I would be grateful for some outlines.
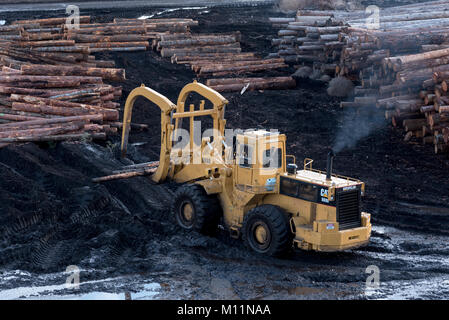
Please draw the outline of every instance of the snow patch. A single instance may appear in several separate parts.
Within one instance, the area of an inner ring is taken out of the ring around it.
[[[0,290],[0,300],[8,300],[23,299],[38,300],[42,299],[49,300],[57,299],[58,300],[125,300],[125,293],[115,293],[96,291],[85,293],[77,293],[75,290],[73,294],[63,294],[67,291],[66,283],[54,285],[40,286],[19,287],[11,289]],[[136,292],[131,292],[131,298],[136,300],[153,299],[154,297],[159,291],[161,287],[159,283],[146,283],[140,291]],[[116,278],[109,278],[84,282],[80,282],[80,288],[87,284],[92,284],[110,282],[121,282],[127,278],[122,277]]]
[[[181,10],[201,10],[209,8],[207,7],[185,7],[181,8],[177,8],[167,9],[156,13],[151,15],[145,15],[138,18],[139,19],[141,20],[153,18],[156,16],[159,16],[166,13],[169,13]]]

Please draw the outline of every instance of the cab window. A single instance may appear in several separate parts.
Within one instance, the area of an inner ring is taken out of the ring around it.
[[[239,153],[238,158],[239,162],[238,162],[240,167],[248,168],[252,167],[253,161],[252,163],[253,148],[250,146],[246,144],[242,144],[239,148]]]
[[[282,149],[273,147],[271,148],[266,150],[263,154],[263,168],[278,168],[282,167]]]

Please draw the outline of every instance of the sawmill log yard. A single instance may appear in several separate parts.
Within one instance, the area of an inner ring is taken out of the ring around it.
[[[449,299],[449,1],[384,0],[322,1],[254,0],[204,1],[81,1],[70,5],[56,1],[0,1],[0,299],[235,300],[290,300]]]

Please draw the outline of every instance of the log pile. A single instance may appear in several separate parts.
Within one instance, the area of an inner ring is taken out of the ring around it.
[[[110,125],[119,120],[119,105],[116,101],[122,94],[122,89],[103,82],[103,80],[123,80],[125,75],[123,69],[105,68],[91,68],[79,66],[64,66],[29,64],[22,64],[20,69],[14,69],[3,65],[0,75],[0,144],[19,142],[42,141],[76,140],[88,138],[99,139],[105,139],[107,133],[114,133],[118,130]]]
[[[122,91],[121,87],[111,85],[106,82],[120,82],[125,80],[125,69],[116,69],[114,61],[96,60],[95,56],[91,55],[91,46],[77,43],[75,39],[68,39],[68,34],[65,28],[65,18],[54,18],[37,20],[15,21],[10,25],[0,26],[0,147],[10,143],[91,139],[105,139],[107,134],[117,132],[116,122],[119,118],[119,103],[115,102],[121,97]],[[90,24],[90,17],[80,17],[80,23],[84,26]]]
[[[268,18],[274,27],[279,29],[277,38],[272,39],[272,44],[278,51],[269,55],[275,57],[283,58],[287,63],[302,64],[312,64],[316,68],[320,69],[323,73],[331,75],[335,74],[335,62],[340,56],[342,48],[345,44],[340,34],[346,32],[347,28],[342,19],[336,18],[332,12],[309,11],[303,10],[298,12],[296,18]]]
[[[77,64],[88,67],[113,67],[115,62],[96,60],[92,54],[97,52],[114,51],[136,51],[147,50],[150,45],[149,41],[158,37],[162,34],[170,34],[174,32],[188,33],[191,27],[198,23],[190,19],[115,19],[110,23],[91,23],[90,16],[81,16],[78,30],[70,27],[66,24],[66,18],[56,18],[32,20],[23,20],[15,21],[10,25],[0,26],[0,64],[16,68],[21,66],[24,62],[29,63],[64,65],[70,65]]]
[[[148,50],[150,40],[154,39],[161,34],[167,34],[179,32],[184,33],[189,32],[191,26],[198,25],[197,21],[190,19],[116,19],[109,23],[91,23],[90,16],[81,16],[78,29],[66,24],[66,18],[56,18],[32,20],[23,20],[15,21],[10,25],[0,27],[0,41],[13,41],[16,46],[23,49],[33,48],[34,51],[40,52],[45,55],[52,54],[57,56],[65,53],[84,54],[107,51],[131,51]]]
[[[384,108],[386,118],[392,122],[393,126],[405,128],[405,141],[420,139],[426,144],[433,144],[436,153],[449,151],[449,121],[448,116],[449,94],[447,94],[449,74],[449,1],[435,1],[404,6],[382,9],[380,13],[380,28],[374,29],[367,25],[365,12],[357,12],[299,11],[296,18],[270,18],[273,25],[281,29],[273,43],[279,49],[276,54],[284,56],[287,62],[313,63],[321,72],[336,76],[343,76],[358,83],[354,90],[354,99],[340,103],[343,108]],[[301,50],[306,42],[313,54],[308,57],[304,53],[308,50]],[[336,47],[331,51],[325,49],[334,43]],[[325,30],[334,30],[333,34]],[[315,37],[315,43],[309,41]]]
[[[413,137],[422,139],[422,144],[433,144],[435,153],[449,152],[449,94],[448,90],[449,76],[449,64],[449,48],[415,54],[392,57],[383,59],[384,73],[395,79],[390,86],[405,86],[406,90],[399,89],[394,97],[378,99],[376,103],[378,107],[386,108],[386,118],[391,120],[393,125],[405,129],[405,140],[408,141]],[[380,86],[380,90],[387,86]]]
[[[449,1],[439,1],[431,3],[395,8],[394,14],[381,15],[381,30],[365,30],[361,20],[351,21],[340,61],[336,69],[337,74],[359,80],[360,86],[355,88],[353,102],[342,102],[342,107],[380,108],[384,109],[386,119],[391,120],[393,126],[404,128],[404,141],[420,140],[425,144],[433,145],[435,153],[448,152],[449,148],[448,138],[449,130],[449,120],[445,109],[447,87],[446,83],[449,58],[449,45]]]
[[[158,38],[161,34],[184,33],[189,32],[191,26],[195,26],[199,23],[191,19],[180,19],[176,18],[168,19],[122,19],[116,18],[112,23],[80,24],[80,29],[65,30],[65,37],[81,45],[88,47],[90,52],[116,51],[138,51],[147,50],[150,44],[149,41]]]
[[[213,82],[213,87],[218,91],[224,92],[241,91],[246,84],[245,80],[252,83],[247,90],[270,89],[287,89],[292,87],[292,78],[278,82],[276,77],[266,78],[255,78],[247,77],[257,73],[271,71],[288,67],[284,62],[284,58],[272,58],[264,59],[251,52],[242,52],[240,41],[240,32],[226,34],[196,34],[190,33],[168,34],[161,34],[157,39],[153,40],[153,48],[161,53],[162,57],[171,58],[172,63],[187,65],[201,78],[220,78]],[[239,77],[246,76],[243,80]]]
[[[16,142],[75,140],[87,138],[105,139],[107,133],[115,133],[121,126],[119,122],[119,103],[115,102],[121,97],[122,89],[107,83],[125,81],[125,69],[116,69],[114,61],[96,59],[94,53],[108,51],[131,51],[148,50],[151,40],[159,38],[163,35],[190,33],[190,27],[198,24],[191,19],[116,19],[109,23],[92,23],[90,16],[81,16],[78,29],[66,24],[66,18],[57,18],[13,21],[10,25],[0,26],[0,146]]]

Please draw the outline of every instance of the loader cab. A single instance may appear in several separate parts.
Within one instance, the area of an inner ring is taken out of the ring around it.
[[[235,184],[238,189],[258,193],[273,192],[275,188],[277,175],[285,171],[286,164],[285,147],[286,136],[277,132],[271,132],[264,130],[256,130],[245,132],[236,136],[236,146],[235,165],[236,167]]]

